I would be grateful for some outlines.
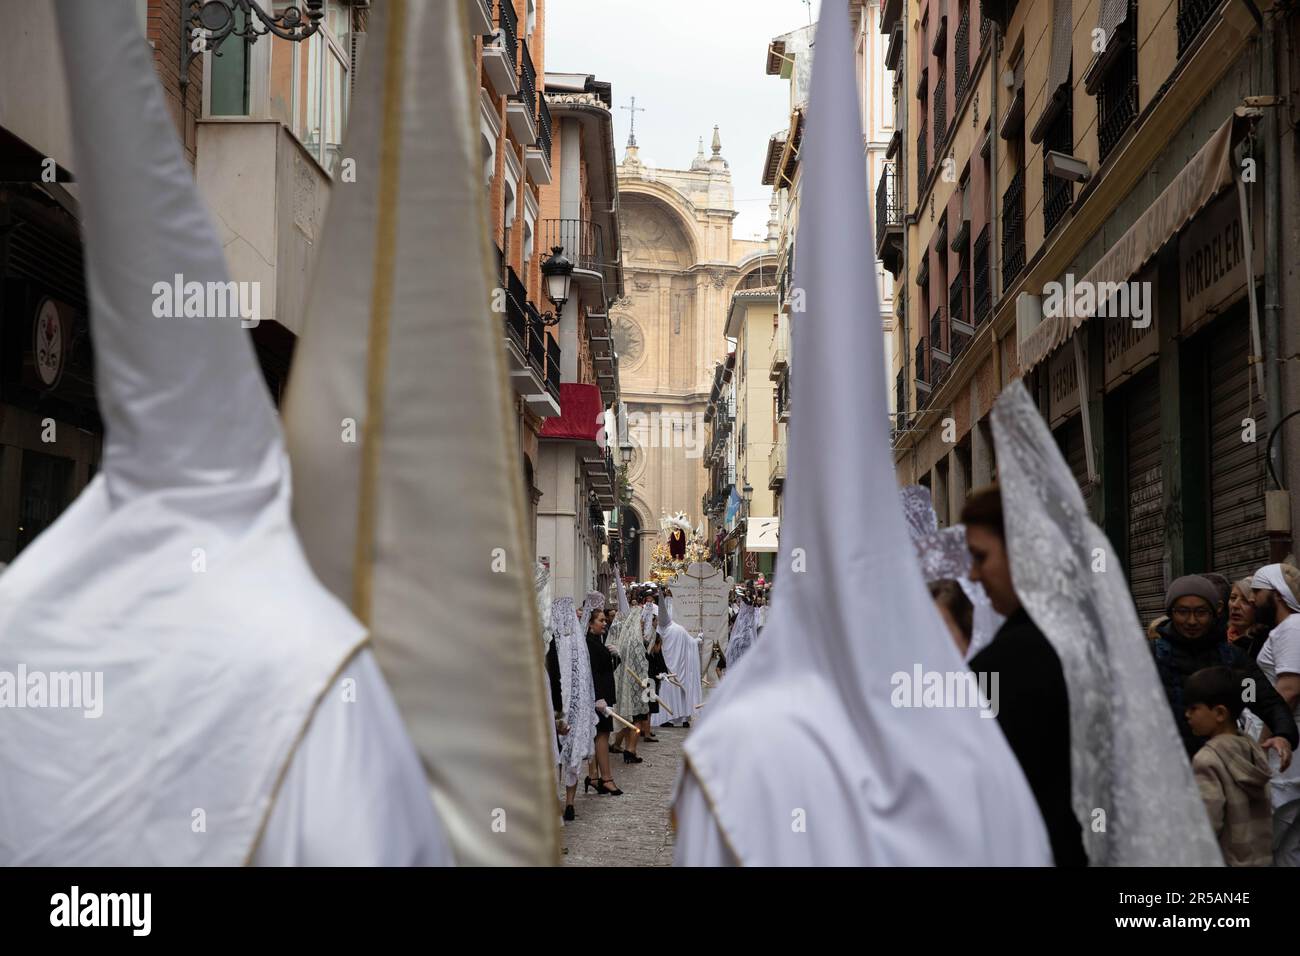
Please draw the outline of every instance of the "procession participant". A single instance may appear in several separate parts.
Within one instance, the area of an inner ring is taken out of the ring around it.
[[[692,636],[685,628],[672,620],[672,592],[665,587],[660,600],[656,632],[662,640],[662,654],[667,666],[667,672],[673,676],[662,683],[660,694],[664,703],[673,713],[672,717],[662,710],[652,721],[653,726],[678,724],[689,728],[698,704],[702,703],[702,690],[699,648],[702,639]]]
[[[631,720],[643,734],[649,731],[649,702],[645,699],[649,682],[646,648],[641,636],[641,615],[629,605],[622,581],[616,575],[619,605],[624,617],[616,642],[622,662],[618,669],[615,692],[618,700],[623,702],[624,716]],[[615,743],[624,743],[623,757],[624,763],[642,763],[644,758],[637,756],[638,736],[624,727],[615,735]]]
[[[990,642],[1005,620],[993,607],[981,583],[970,580],[971,558],[963,525],[959,524],[940,530],[930,490],[922,485],[909,485],[900,490],[900,496],[913,545],[925,580],[931,587],[941,581],[954,581],[964,594],[962,600],[944,590],[944,608],[961,607],[963,602],[971,605],[969,628],[960,629],[962,636],[959,642],[965,660],[969,661]]]
[[[1300,719],[1300,612],[1300,571],[1288,564],[1272,564],[1260,569],[1252,580],[1257,620],[1261,626],[1271,628],[1257,658],[1257,664],[1273,688],[1296,717]],[[1270,789],[1273,809],[1273,853],[1276,866],[1300,866],[1300,763],[1293,761],[1290,766],[1283,766],[1274,778]]]
[[[578,781],[583,769],[594,754],[598,719],[594,704],[596,697],[592,681],[592,666],[585,637],[585,626],[571,597],[564,596],[553,600],[550,625],[551,642],[545,658],[553,689],[558,683],[561,733],[559,760],[559,783],[563,786],[565,803],[563,819],[568,822],[575,819],[574,803]]]
[[[587,652],[591,664],[594,708],[598,718],[594,733],[593,761],[597,776],[594,784],[590,776],[584,782],[584,792],[593,785],[599,795],[622,795],[623,791],[616,786],[610,768],[609,736],[613,729],[613,719],[610,715],[610,710],[616,711],[617,700],[614,669],[614,658],[604,640],[606,615],[603,605],[604,597],[598,592],[590,592],[584,604],[584,619],[579,626],[585,631]]]
[[[295,344],[283,411],[292,468],[295,524],[314,572],[371,630],[376,654],[414,743],[458,861],[475,865],[550,865],[559,861],[559,821],[551,809],[550,718],[530,575],[536,553],[529,541],[518,450],[508,437],[514,411],[497,328],[464,317],[479,314],[494,297],[487,204],[476,173],[477,110],[464,87],[473,63],[458,4],[389,0],[374,5],[342,155],[356,161],[357,179],[332,195]]]
[[[875,270],[858,267],[872,258],[871,211],[861,170],[862,128],[846,4],[822,4],[802,158],[805,170],[794,285],[804,293],[807,310],[793,326],[790,450],[777,565],[782,568],[767,630],[737,670],[711,694],[709,709],[684,743],[685,764],[676,799],[676,863],[692,865],[1041,865],[1050,862],[1049,845],[1028,784],[995,723],[974,707],[899,707],[893,677],[921,671],[965,671],[909,552],[889,443],[883,343],[879,335],[859,336],[853,302],[876,301]]]
[[[198,287],[230,280],[221,245],[184,156],[132,2],[101,0],[90,18],[82,2],[59,0],[54,7],[69,100],[95,359],[95,393],[105,426],[102,467],[80,496],[12,562],[0,580],[0,668],[24,667],[30,675],[81,671],[97,693],[81,707],[37,707],[7,714],[0,740],[5,792],[0,804],[0,865],[119,866],[238,865],[402,865],[452,862],[445,831],[429,798],[420,764],[360,624],[312,575],[290,520],[289,468],[274,407],[240,318],[181,313],[158,318],[152,280],[178,275]]]
[[[998,398],[991,413],[1001,494],[996,500],[1004,534],[985,533],[981,555],[974,547],[976,566],[996,609],[1009,619],[991,645],[970,662],[973,670],[1002,667],[999,721],[1024,765],[1044,771],[1038,779],[1053,789],[1068,779],[1068,794],[1035,788],[1052,802],[1043,810],[1050,828],[1066,821],[1051,808],[1064,804],[1082,826],[1083,849],[1091,865],[1176,866],[1219,865],[1220,852],[1160,688],[1157,673],[1117,556],[1105,535],[1089,517],[1077,482],[1025,386],[1017,380]],[[1020,711],[1017,698],[1034,699],[1033,683],[1051,682],[1054,667],[1060,667],[1068,719],[1048,713],[1052,698],[1039,693],[1041,709]],[[1036,668],[1015,659],[1018,647],[1039,663]],[[1068,766],[1061,768],[1054,755],[1068,752]],[[1031,629],[1046,639],[1046,649],[1031,636]]]
[[[727,650],[730,655],[730,663],[734,668],[753,646],[757,634],[755,612],[750,592],[746,591],[741,597]]]

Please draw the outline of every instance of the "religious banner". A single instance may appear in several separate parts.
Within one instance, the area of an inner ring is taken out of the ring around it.
[[[671,580],[668,586],[672,592],[673,606],[672,610],[674,622],[680,624],[693,635],[703,634],[710,637],[718,633],[726,624],[728,607],[728,594],[734,580],[724,576],[722,571],[705,562],[694,562],[684,571]]]

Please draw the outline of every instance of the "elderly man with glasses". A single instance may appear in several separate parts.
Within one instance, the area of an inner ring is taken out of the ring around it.
[[[1185,717],[1183,688],[1188,677],[1202,668],[1223,665],[1231,667],[1241,676],[1243,699],[1248,709],[1264,722],[1265,728],[1260,743],[1267,750],[1277,750],[1284,768],[1290,764],[1291,754],[1297,743],[1297,726],[1290,709],[1255,663],[1242,651],[1226,641],[1223,628],[1218,626],[1218,617],[1222,610],[1219,593],[1210,581],[1199,575],[1188,575],[1174,580],[1166,593],[1165,606],[1169,619],[1157,627],[1157,637],[1151,644],[1158,672],[1169,702],[1174,721],[1180,732],[1190,758],[1206,741],[1193,733]]]

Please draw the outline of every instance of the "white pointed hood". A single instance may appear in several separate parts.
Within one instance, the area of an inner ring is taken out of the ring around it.
[[[0,578],[0,670],[93,672],[102,675],[102,715],[92,720],[69,709],[6,710],[0,741],[0,864],[150,865],[239,864],[250,859],[282,775],[321,694],[365,637],[362,628],[311,575],[289,520],[290,476],[275,415],[246,332],[237,319],[154,316],[155,283],[228,281],[219,242],[184,158],[130,0],[98,0],[91,16],[84,1],[58,0],[55,4],[69,95],[83,221],[97,392],[106,430],[103,470],[77,500]]]
[[[430,778],[437,805],[459,863],[547,865],[558,860],[558,822],[553,806],[543,663],[532,560],[526,545],[522,480],[515,421],[508,403],[502,317],[492,309],[487,221],[477,146],[477,92],[463,3],[387,0],[376,4],[343,154],[355,162],[356,181],[336,183],[291,378],[285,416],[295,480],[294,516],[310,560],[322,579],[371,628],[375,652]]]
[[[1045,830],[1023,774],[995,720],[983,718],[978,707],[910,708],[893,706],[894,676],[923,671],[962,673],[966,670],[924,586],[903,519],[887,433],[887,391],[882,336],[869,305],[877,302],[871,215],[862,163],[862,134],[846,5],[825,2],[818,30],[807,127],[802,154],[803,178],[795,285],[804,291],[807,311],[793,316],[792,413],[787,487],[771,617],[744,663],[714,691],[704,717],[684,745],[688,764],[735,859],[746,865],[1034,865],[1052,862]]]

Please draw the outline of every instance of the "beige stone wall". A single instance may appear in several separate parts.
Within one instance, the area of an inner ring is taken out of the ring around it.
[[[634,434],[649,438],[635,451],[629,472],[635,507],[647,532],[658,532],[660,515],[684,510],[694,524],[703,523],[701,500],[708,484],[703,459],[705,434],[703,421],[715,364],[725,358],[727,347],[723,332],[732,293],[741,277],[740,262],[765,246],[761,243],[737,240],[731,235],[735,213],[729,169],[717,153],[711,161],[699,156],[692,170],[655,169],[642,165],[633,146],[619,168],[619,200],[626,296],[612,305],[611,316],[619,359],[622,397],[627,404]],[[648,575],[649,548],[643,546],[641,577]]]

